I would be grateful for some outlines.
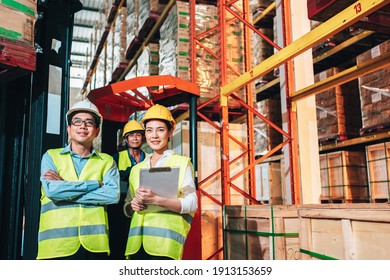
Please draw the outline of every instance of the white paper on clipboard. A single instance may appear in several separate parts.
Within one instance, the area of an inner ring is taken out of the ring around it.
[[[140,179],[139,186],[141,187],[150,189],[159,196],[170,198],[177,198],[178,192],[178,184],[180,167],[161,167],[159,168],[144,168],[140,170]],[[149,212],[167,211],[167,209],[154,205],[148,205],[147,209],[140,213]]]

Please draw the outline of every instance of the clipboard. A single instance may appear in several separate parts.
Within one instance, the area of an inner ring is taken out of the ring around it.
[[[140,169],[140,179],[139,186],[150,189],[159,196],[170,198],[177,198],[178,194],[178,184],[180,168],[178,167],[157,167],[155,168],[144,168]],[[140,212],[141,213],[152,212],[167,211],[167,209],[156,205],[148,205],[147,209]]]

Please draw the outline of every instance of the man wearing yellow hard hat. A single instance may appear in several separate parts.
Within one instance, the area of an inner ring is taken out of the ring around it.
[[[75,104],[66,114],[67,124],[67,132],[71,140],[69,144],[65,147],[50,149],[43,155],[41,166],[41,177],[42,187],[40,220],[38,238],[38,254],[37,259],[54,259],[91,260],[106,259],[110,253],[109,240],[109,229],[107,218],[106,205],[118,203],[119,197],[119,173],[115,162],[111,156],[97,151],[93,146],[93,140],[99,135],[102,118],[97,107],[87,99]]]
[[[112,156],[117,163],[120,174],[121,180],[125,186],[123,189],[121,186],[121,191],[127,192],[128,186],[128,180],[130,173],[131,167],[144,160],[146,155],[144,151],[141,150],[144,138],[144,128],[141,123],[135,120],[130,120],[124,126],[122,135],[124,140],[126,144],[126,149],[115,154]]]
[[[132,217],[125,254],[127,258],[134,260],[147,260],[182,259],[185,242],[191,227],[191,223],[198,206],[198,201],[194,179],[194,173],[190,158],[181,155],[175,154],[173,150],[168,150],[168,143],[173,134],[176,123],[171,113],[166,107],[157,104],[147,110],[142,120],[145,130],[145,140],[153,152],[146,157],[144,161],[134,166],[130,173],[129,184],[129,191],[124,206],[124,210],[127,215]],[[171,187],[178,190],[175,197],[166,197],[155,193],[147,186],[140,186],[140,179],[141,169],[158,167],[173,168],[179,168],[179,173],[177,181],[170,179],[166,181],[173,186],[162,185],[162,188]],[[157,212],[148,212],[147,207],[157,206],[164,210]]]
[[[112,259],[124,259],[124,251],[127,239],[128,228],[130,224],[130,220],[123,213],[123,205],[128,189],[129,184],[128,183],[130,172],[133,166],[134,166],[145,159],[146,153],[141,149],[144,139],[144,128],[141,123],[135,120],[130,120],[124,126],[122,135],[126,145],[126,149],[114,154],[113,157],[117,164],[119,171],[121,180],[120,184],[121,192],[120,200],[118,204],[108,206],[108,214],[111,231],[110,232],[110,241],[112,253],[110,257]]]

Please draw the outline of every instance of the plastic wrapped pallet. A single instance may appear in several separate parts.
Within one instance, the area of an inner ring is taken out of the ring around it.
[[[376,132],[390,129],[390,95],[389,91],[390,87],[390,66],[386,66],[359,78],[359,88],[361,104],[362,120],[362,125],[361,134],[364,135],[372,132]],[[390,40],[388,40],[357,57],[357,65],[367,61],[379,55],[389,51],[390,47]]]
[[[190,78],[190,40],[189,19],[190,21],[189,12],[189,4],[185,2],[177,1],[175,5],[172,8],[160,29],[160,38],[159,45],[160,43],[159,60],[159,71],[160,75],[170,75],[178,77],[189,82]]]
[[[258,34],[254,33],[252,37],[252,67],[257,65],[266,59],[274,54],[274,48],[262,37]],[[273,70],[265,75],[256,80],[255,83],[256,88],[257,88],[267,83],[275,78],[273,72]],[[264,35],[271,40],[273,40],[273,30],[270,28],[259,28],[259,31]]]
[[[149,43],[149,44],[143,51],[137,62],[137,76],[149,76],[158,75],[159,73],[158,65],[159,61],[159,44],[151,43]]]
[[[238,78],[237,77],[245,72],[244,50],[244,24],[239,21],[235,21],[226,26],[226,59],[229,66],[226,70],[227,74],[227,82],[229,83]],[[245,87],[232,92],[244,101],[246,101],[246,91]],[[234,100],[230,100],[230,107],[241,107],[241,105],[236,103]],[[227,21],[230,18],[234,18],[234,16],[227,13]],[[238,7],[243,4],[241,1],[238,1]]]
[[[254,31],[250,31],[251,33],[251,59],[252,67],[256,66],[266,59],[274,54],[274,47],[269,43],[261,36]],[[275,14],[274,10],[270,10],[266,16],[262,18],[260,26],[262,26],[256,29],[259,31],[269,39],[272,41],[274,38],[274,28],[273,23]],[[261,16],[264,10],[268,8],[272,4],[273,0],[251,0],[249,2],[252,19],[252,21],[255,21],[257,17]],[[255,89],[267,83],[275,78],[273,70],[265,75],[255,80],[254,83]]]
[[[202,46],[197,44],[196,54],[197,58],[197,82],[200,86],[200,100],[207,100],[219,95],[219,74],[218,53],[218,34],[216,31],[208,32],[207,31],[218,26],[218,11],[215,5],[198,4],[196,8],[196,32],[197,36],[206,32],[208,33],[199,40]],[[226,16],[229,23],[226,26],[226,61],[228,65],[226,72],[227,83],[237,78],[239,75],[244,73],[244,63],[243,59],[244,47],[243,24],[235,21],[229,21],[234,17],[228,12]],[[241,89],[236,92],[239,98],[245,100],[245,89]],[[236,101],[230,100],[229,106],[235,106]],[[236,3],[240,5],[241,1]]]
[[[267,123],[261,119],[257,115],[254,118],[254,132],[255,140],[254,145],[255,151],[255,155],[264,155],[282,142],[282,135],[273,128]],[[280,95],[275,95],[261,101],[257,102],[257,110],[260,114],[279,127],[282,125],[281,106]]]
[[[196,45],[197,67],[197,83],[200,88],[200,99],[209,99],[219,94],[219,70],[218,59],[211,54],[198,44]],[[204,33],[218,25],[218,16],[217,9],[214,5],[198,4],[196,7],[196,31],[197,35]],[[218,47],[217,43],[218,41],[218,33],[216,31],[207,33],[207,36],[202,37],[201,44],[209,50],[216,54]]]
[[[165,4],[161,4],[160,5],[159,0],[138,0],[139,4],[138,19],[138,34],[143,40],[147,36],[153,25],[158,19],[165,7]]]
[[[316,102],[318,137],[320,142],[325,142],[337,140],[345,140],[359,136],[359,131],[361,127],[361,117],[358,85],[356,79],[345,84],[336,86],[332,88],[319,93],[315,95]],[[339,68],[333,67],[316,75],[315,76],[315,83],[334,75],[341,71]]]

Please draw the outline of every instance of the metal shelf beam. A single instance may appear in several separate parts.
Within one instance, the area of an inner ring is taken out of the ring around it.
[[[322,80],[312,85],[295,92],[291,96],[291,100],[294,102],[336,86],[342,84],[346,83],[359,77],[367,74],[384,67],[390,65],[390,53],[387,52],[361,64],[355,66],[338,73],[328,78]]]
[[[373,1],[369,0],[361,0],[351,5],[341,12],[320,25],[305,35],[298,39],[261,63],[231,82],[221,87],[221,95],[227,96],[231,93],[241,88],[245,85],[266,74],[282,64],[300,54],[333,35],[348,27],[362,18],[372,13],[388,4],[388,0],[377,0]]]

